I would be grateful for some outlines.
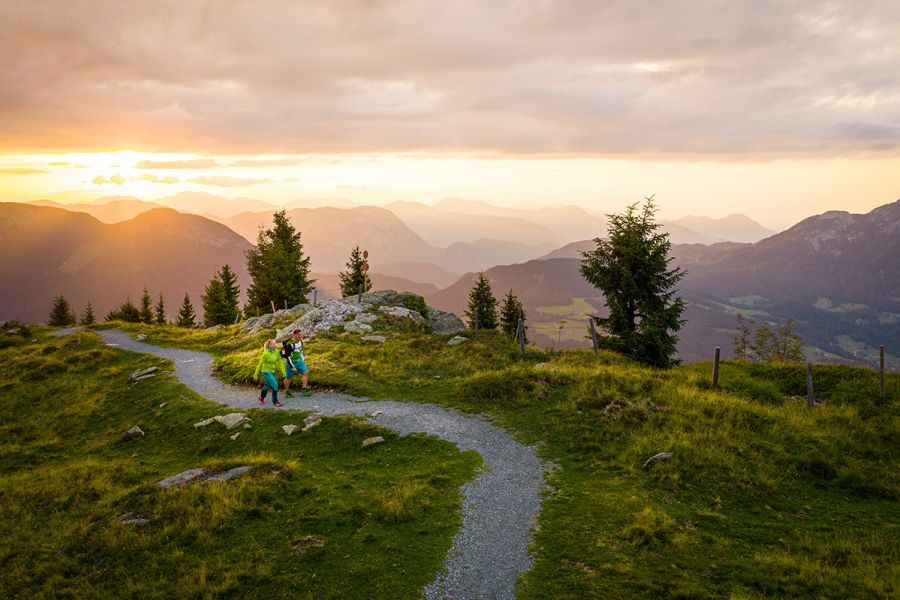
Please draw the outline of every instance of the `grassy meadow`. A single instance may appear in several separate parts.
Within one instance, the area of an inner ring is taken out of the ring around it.
[[[537,449],[548,466],[548,485],[534,541],[535,567],[520,581],[520,598],[892,598],[900,594],[900,456],[900,374],[888,375],[888,400],[880,401],[876,374],[865,369],[827,365],[815,366],[817,407],[806,408],[804,366],[722,362],[719,392],[710,390],[710,365],[702,362],[665,371],[642,367],[616,354],[528,349],[523,359],[512,342],[492,332],[457,347],[408,325],[381,319],[375,325],[388,339],[379,345],[336,331],[305,342],[313,389],[334,389],[372,397],[435,403],[485,415]],[[389,457],[357,451],[361,423],[333,418],[308,441],[277,435],[281,423],[299,420],[286,413],[252,414],[254,436],[231,442],[222,430],[193,432],[188,424],[218,411],[164,377],[127,390],[127,374],[148,360],[106,348],[88,333],[63,341],[18,342],[2,351],[8,377],[3,388],[2,431],[3,583],[17,582],[20,590],[45,589],[25,567],[63,552],[42,569],[66,585],[120,585],[119,590],[167,576],[199,594],[246,590],[263,595],[289,580],[316,581],[310,597],[321,597],[345,580],[332,572],[378,573],[377,586],[395,586],[387,597],[415,597],[449,546],[456,520],[457,486],[473,473],[479,461],[431,438],[391,439]],[[249,382],[265,333],[249,337],[233,327],[214,332],[119,324],[155,344],[202,349],[213,353],[219,377],[228,382]],[[150,489],[155,479],[196,465],[260,464],[232,489],[207,485],[169,494]],[[428,502],[407,501],[399,532],[381,491],[403,490]],[[151,525],[136,531],[109,521],[126,510],[155,515]],[[136,420],[151,427],[148,437],[118,449],[112,442]],[[308,535],[327,540],[323,547],[297,556],[290,544]],[[27,373],[40,378],[40,407],[20,392]],[[350,588],[345,597],[378,597],[377,587]],[[647,457],[666,451],[673,457],[642,466]],[[238,494],[238,499],[213,503],[209,494]],[[124,575],[132,562],[146,560],[140,574]],[[380,555],[384,543],[393,543],[391,559]],[[224,560],[235,560],[229,571],[215,569]],[[74,478],[85,483],[69,490],[63,483]],[[174,541],[161,534],[163,528],[179,532]],[[211,530],[198,525],[206,519],[218,525]],[[43,429],[41,418],[51,419],[50,432]],[[44,352],[63,343],[65,350]]]
[[[251,428],[228,431],[217,423],[195,430],[195,421],[232,411],[202,399],[166,375],[130,384],[129,372],[154,365],[165,371],[172,367],[163,360],[113,349],[90,332],[57,339],[34,327],[23,336],[0,332],[0,362],[3,366],[0,409],[0,598],[294,598],[415,597],[436,573],[459,525],[459,486],[473,476],[481,462],[476,453],[460,453],[452,444],[422,436],[399,437],[351,418],[328,418],[307,433],[283,434],[282,424],[302,424],[303,414],[262,410],[250,412]],[[203,482],[165,490],[153,486],[157,480],[197,466],[219,471],[240,465],[252,466],[248,473],[226,483]],[[147,431],[146,437],[119,445],[120,435],[137,423]],[[361,439],[381,434],[388,442],[362,450]],[[146,524],[122,524],[123,518],[149,519]]]

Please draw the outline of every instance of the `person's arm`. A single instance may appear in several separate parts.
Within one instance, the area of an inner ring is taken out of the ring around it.
[[[284,361],[280,360],[276,361],[281,374],[282,379],[286,377],[286,371]]]
[[[260,358],[258,363],[254,374],[253,379],[256,380],[258,379],[263,366],[263,363],[265,355],[265,350],[263,354]]]

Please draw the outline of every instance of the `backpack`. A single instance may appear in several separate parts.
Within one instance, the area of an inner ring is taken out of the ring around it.
[[[293,353],[294,346],[292,338],[290,338],[282,342],[282,348],[280,354],[282,358],[286,359],[290,358],[292,351]]]

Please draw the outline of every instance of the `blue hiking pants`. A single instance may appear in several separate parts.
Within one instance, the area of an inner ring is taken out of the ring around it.
[[[272,389],[272,401],[274,405],[278,400],[278,383],[273,373],[267,372],[262,372],[263,384],[262,390],[260,394],[263,399],[266,398],[268,390]]]

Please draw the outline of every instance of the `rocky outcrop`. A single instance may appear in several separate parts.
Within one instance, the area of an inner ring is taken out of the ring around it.
[[[285,317],[295,317],[291,322],[276,331],[276,339],[285,339],[297,328],[307,338],[340,327],[352,334],[367,334],[373,331],[373,323],[384,315],[409,320],[415,324],[424,326],[434,334],[454,334],[466,330],[465,324],[454,314],[427,307],[422,297],[408,292],[397,292],[389,289],[375,292],[368,292],[361,295],[327,301],[314,307],[308,304],[301,304],[291,308],[245,320],[240,326],[244,332],[255,333],[274,327],[279,322],[284,323]]]

